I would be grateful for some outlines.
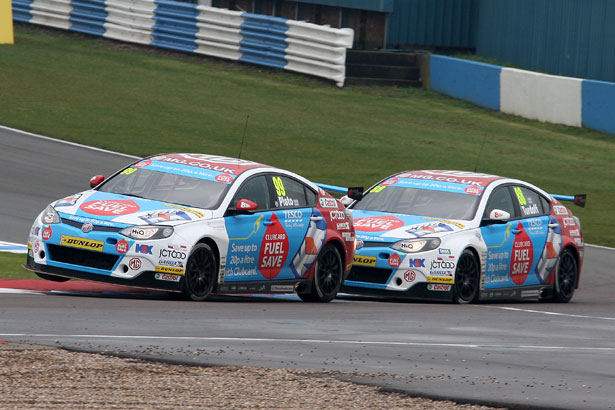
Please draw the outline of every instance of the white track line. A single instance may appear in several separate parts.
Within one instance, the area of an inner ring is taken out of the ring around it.
[[[528,309],[524,309],[511,307],[493,306],[483,305],[476,305],[476,307],[492,309],[499,309],[504,310],[521,312],[528,313],[534,313],[546,315],[558,316],[580,318],[587,319],[608,320],[615,321],[615,317],[610,317],[592,316],[586,315],[570,314],[555,312],[544,311]]]
[[[135,159],[139,159],[140,157],[130,155],[113,151],[103,149],[72,142],[49,137],[20,130],[0,125],[0,129],[7,130],[16,133],[32,137],[65,144],[92,150],[121,156]]]
[[[0,333],[0,337],[52,338],[65,340],[70,339],[84,339],[88,340],[97,339],[136,340],[158,340],[181,341],[226,342],[253,342],[278,343],[311,344],[364,345],[381,346],[408,346],[456,348],[484,349],[488,348],[495,349],[513,349],[560,350],[597,351],[615,352],[615,347],[586,347],[564,346],[518,345],[488,344],[440,343],[414,342],[376,341],[346,340],[306,339],[264,338],[220,337],[209,337],[187,336],[183,337],[171,336],[133,335],[101,335],[93,334],[89,335],[81,334],[66,335],[60,334],[38,334],[16,333]]]

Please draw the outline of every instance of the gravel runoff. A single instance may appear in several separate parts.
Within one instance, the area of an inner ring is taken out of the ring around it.
[[[444,409],[485,410],[494,408],[479,405],[459,404],[449,401],[438,401],[422,398],[414,398],[404,394],[381,391],[378,387],[361,385],[337,379],[336,376],[353,375],[348,373],[290,369],[220,366],[211,367],[176,365],[99,354],[76,352],[45,346],[0,342],[0,409],[298,409],[324,409]]]

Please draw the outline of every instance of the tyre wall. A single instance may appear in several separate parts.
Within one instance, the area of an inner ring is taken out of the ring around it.
[[[340,87],[344,85],[346,49],[352,47],[354,32],[348,28],[339,29],[275,17],[229,10],[170,0],[12,0],[13,20],[48,26],[128,42],[199,54],[288,70],[333,80]]]
[[[472,61],[431,54],[429,64],[430,89],[450,96],[471,102],[479,106],[530,119],[564,125],[588,128],[615,135],[615,118],[612,114],[615,110],[615,83],[597,81],[550,75],[528,71],[480,63]]]

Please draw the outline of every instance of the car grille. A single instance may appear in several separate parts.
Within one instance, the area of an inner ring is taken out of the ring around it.
[[[385,284],[392,273],[392,269],[373,268],[353,266],[347,280],[370,283],[381,284]]]
[[[48,247],[48,257],[53,261],[72,264],[87,267],[105,270],[111,270],[115,265],[119,257],[114,255],[84,250],[49,244]]]
[[[107,226],[97,225],[93,225],[93,227],[92,231],[116,232],[120,231],[122,228]],[[84,223],[71,220],[70,219],[62,218],[62,223],[71,226],[81,229],[84,224]]]

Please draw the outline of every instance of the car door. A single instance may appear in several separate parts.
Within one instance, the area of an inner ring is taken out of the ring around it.
[[[524,186],[512,185],[507,185],[496,188],[492,193],[485,210],[481,232],[487,247],[487,256],[485,276],[485,289],[492,289],[535,285],[543,282],[538,268],[538,263],[543,253],[547,237],[549,222],[549,208],[545,209],[545,201],[539,193]],[[496,209],[510,213],[510,219],[504,222],[488,220],[489,214]]]
[[[291,279],[303,277],[315,259],[324,241],[326,233],[326,221],[315,208],[317,195],[309,186],[287,175],[270,175],[269,181],[273,188],[273,196],[274,210],[271,220],[272,224],[268,227],[265,235],[260,262],[261,270],[270,276],[279,279]]]
[[[301,267],[297,268],[296,255],[301,252],[312,217],[312,206],[311,202],[315,203],[316,193],[310,194],[309,187],[288,176],[270,173],[253,177],[245,181],[234,196],[229,207],[234,208],[239,200],[246,199],[257,203],[258,207],[254,212],[224,217],[229,240],[225,271],[225,282],[242,281],[276,280],[291,279],[301,277]],[[309,247],[308,251],[317,253],[321,246]]]
[[[268,279],[259,269],[259,260],[266,229],[271,224],[273,201],[266,175],[258,175],[244,181],[241,187],[239,188],[229,206],[230,211],[235,209],[240,200],[248,200],[257,203],[257,209],[252,212],[239,214],[232,213],[225,217],[225,225],[229,240],[226,259],[224,277],[224,282],[257,281]]]

